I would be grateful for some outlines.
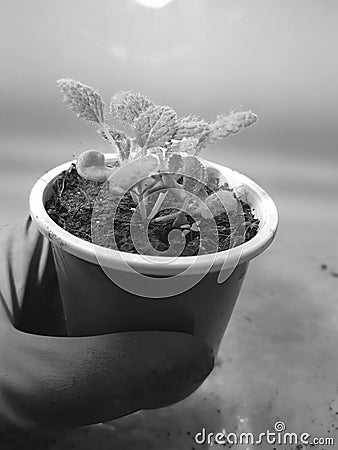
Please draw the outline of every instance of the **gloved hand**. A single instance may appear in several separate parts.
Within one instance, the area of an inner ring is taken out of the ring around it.
[[[36,433],[48,435],[51,430],[65,430],[82,425],[108,421],[134,412],[141,409],[152,409],[175,403],[193,392],[213,369],[212,351],[198,338],[185,333],[173,332],[127,332],[88,337],[64,337],[64,322],[55,269],[50,244],[37,230],[29,217],[25,222],[14,226],[7,225],[0,227],[0,435],[18,438]]]

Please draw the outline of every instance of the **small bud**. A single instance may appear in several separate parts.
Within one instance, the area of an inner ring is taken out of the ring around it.
[[[109,176],[114,172],[114,169],[110,168],[105,165],[105,159],[104,154],[99,151],[95,150],[87,150],[79,155],[76,164],[76,168],[79,175],[86,179],[91,181],[102,182],[106,181]]]

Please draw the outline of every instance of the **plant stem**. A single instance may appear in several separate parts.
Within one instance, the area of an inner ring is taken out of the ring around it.
[[[148,195],[149,195],[159,190],[167,189],[166,188],[166,187],[162,181],[161,179],[160,181],[156,181],[153,185],[146,190],[147,194]]]
[[[184,215],[185,213],[184,209],[187,207],[189,200],[189,195],[186,195],[183,201],[181,211],[167,215],[158,217],[154,219],[154,222],[161,222],[166,221],[173,220],[180,216],[183,212]],[[152,220],[152,218],[156,215],[157,211],[153,214],[156,205],[159,200],[159,199],[162,194],[166,195],[168,191],[164,192],[166,193],[160,193],[159,197],[156,202],[150,214],[149,219]],[[165,198],[160,202],[162,203],[164,199]]]
[[[172,193],[178,201],[184,201],[185,197],[185,194],[183,190],[183,187],[176,182],[169,174],[162,174],[162,179],[165,186],[168,190],[172,189]]]
[[[145,156],[147,153],[147,144],[146,144],[142,147],[141,152],[141,156]]]
[[[143,187],[141,185],[140,194],[143,194],[141,195],[148,193],[150,189],[154,187],[157,182],[154,178],[153,181],[148,185],[149,186]]]
[[[186,194],[186,195],[183,202],[182,207],[182,212],[186,212],[184,211],[185,209],[188,205],[189,199],[189,195]]]
[[[120,166],[121,165],[123,164],[123,159],[120,150],[118,146],[112,137],[106,125],[105,124],[101,124],[102,129],[105,135],[115,151],[117,155]]]
[[[164,160],[162,150],[158,151],[157,153],[160,163],[161,168],[159,168],[163,171],[167,170],[166,169],[165,161]]]
[[[133,200],[136,205],[138,204],[139,199],[135,191],[131,190],[130,189],[130,193]]]
[[[178,212],[163,216],[158,217],[154,219],[152,220],[157,223],[158,222],[168,221],[176,219],[181,213],[181,211],[178,211]]]
[[[158,197],[148,217],[149,220],[152,220],[155,216],[159,210],[164,200],[168,193],[167,191],[165,192],[161,192]]]
[[[135,188],[134,188],[130,190],[130,191],[132,198],[135,203],[139,207],[141,216],[143,220],[147,219],[147,214],[145,206],[144,198],[142,194],[138,194],[138,193]]]
[[[140,194],[139,198],[139,202],[138,204],[140,209],[140,213],[143,220],[147,219],[147,213],[146,211],[144,199],[142,194],[141,196]]]
[[[59,192],[59,196],[61,197],[64,190],[65,184],[65,178],[62,179],[62,184],[61,188]]]

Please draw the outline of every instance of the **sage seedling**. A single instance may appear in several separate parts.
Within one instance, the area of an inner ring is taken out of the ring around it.
[[[232,111],[227,114],[219,114],[213,122],[208,122],[195,116],[180,117],[171,107],[156,104],[140,93],[129,91],[120,92],[113,95],[108,112],[99,93],[89,86],[71,79],[59,79],[57,83],[66,104],[80,117],[97,126],[99,135],[110,143],[116,156],[116,165],[112,167],[106,166],[104,153],[94,150],[87,150],[78,157],[76,165],[79,176],[89,180],[99,182],[108,182],[109,190],[115,194],[122,194],[129,191],[133,199],[140,207],[140,213],[143,219],[158,221],[172,221],[174,226],[185,226],[185,211],[198,211],[203,218],[214,217],[224,212],[224,206],[228,213],[235,211],[239,203],[231,188],[218,190],[219,179],[220,175],[216,169],[205,167],[199,156],[200,152],[215,142],[228,136],[239,132],[256,122],[257,116],[250,111]],[[168,200],[168,191],[172,194],[173,201],[178,211],[164,216],[156,217],[164,200]],[[130,128],[131,136],[117,129],[107,121],[118,122]],[[151,211],[147,211],[145,205],[150,194],[156,194],[156,199],[152,206]]]

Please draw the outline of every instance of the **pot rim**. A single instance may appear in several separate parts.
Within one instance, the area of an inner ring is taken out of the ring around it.
[[[36,181],[31,191],[29,201],[31,217],[41,233],[53,243],[67,252],[83,260],[109,268],[125,271],[130,271],[130,267],[144,274],[163,276],[174,274],[186,270],[194,264],[194,273],[204,273],[207,266],[210,272],[234,268],[239,264],[252,259],[260,254],[270,245],[274,238],[278,227],[278,213],[276,205],[266,191],[246,176],[227,167],[201,158],[206,164],[219,170],[225,178],[234,187],[244,185],[248,196],[248,202],[253,209],[260,222],[257,234],[250,240],[232,249],[211,254],[194,256],[182,256],[174,259],[170,257],[141,255],[109,249],[86,241],[73,235],[56,224],[47,213],[44,204],[45,197],[48,187],[62,171],[67,170],[76,160],[66,162],[48,171]],[[105,158],[109,164],[115,157],[114,153],[106,153]]]

